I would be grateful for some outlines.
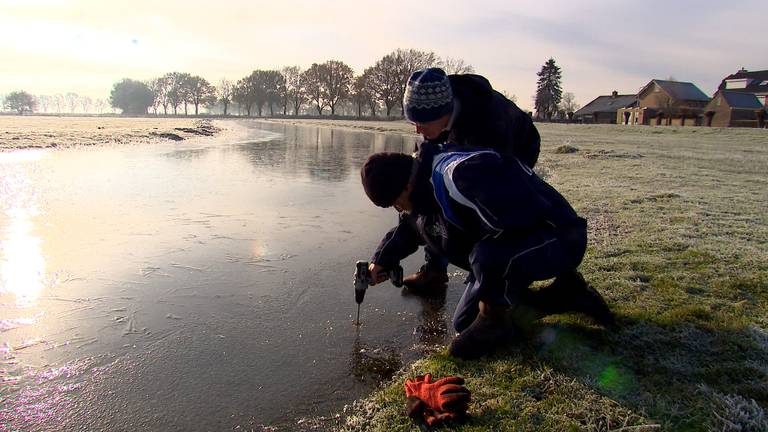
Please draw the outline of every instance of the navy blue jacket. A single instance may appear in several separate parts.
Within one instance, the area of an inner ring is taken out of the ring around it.
[[[426,244],[460,268],[470,271],[469,257],[477,244],[490,237],[514,240],[515,236],[524,236],[532,230],[567,228],[583,222],[570,205],[558,192],[535,174],[531,169],[514,157],[502,157],[494,151],[473,149],[468,151],[450,151],[433,155],[421,151],[417,181],[411,196],[414,217],[400,219],[399,224],[384,236],[371,260],[388,269],[417,250],[418,246]]]
[[[530,116],[492,87],[487,79],[479,75],[469,74],[455,74],[448,77],[451,84],[454,96],[459,101],[459,111],[450,130],[439,137],[435,142],[449,142],[462,146],[471,146],[481,148],[490,148],[500,153],[503,157],[514,156],[531,168],[535,167],[540,151],[540,136]]]

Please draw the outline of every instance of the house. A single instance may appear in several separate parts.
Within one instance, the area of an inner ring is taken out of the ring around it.
[[[716,127],[765,127],[766,108],[764,102],[761,103],[755,94],[747,92],[742,92],[720,89],[714,96],[710,103],[705,107],[704,116],[704,125]]]
[[[614,124],[618,121],[625,121],[617,118],[617,113],[619,109],[632,107],[636,106],[637,100],[637,95],[619,95],[617,91],[613,91],[611,95],[599,96],[580,109],[575,112],[573,116],[574,120],[580,123],[597,123]]]
[[[618,109],[617,118],[628,118],[627,124],[664,125],[674,125],[681,126],[698,124],[706,106],[710,102],[710,98],[704,94],[694,83],[654,79],[639,91],[637,97],[637,106],[629,108]]]
[[[736,73],[731,75],[723,79],[718,88],[718,91],[726,90],[731,92],[748,93],[754,94],[760,103],[764,106],[768,106],[768,70],[750,72],[743,68]]]

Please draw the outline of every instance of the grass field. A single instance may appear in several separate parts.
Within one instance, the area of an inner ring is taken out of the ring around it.
[[[346,407],[340,430],[402,431],[417,429],[404,413],[403,380],[422,373],[463,375],[473,395],[468,422],[448,426],[446,430],[615,431],[763,431],[768,430],[768,162],[768,130],[692,128],[669,128],[538,124],[544,142],[537,171],[565,195],[590,224],[590,247],[581,269],[589,281],[603,293],[618,316],[619,328],[608,332],[577,316],[550,317],[521,343],[482,361],[462,362],[440,353],[410,365],[371,396]],[[360,123],[324,125],[407,133],[411,128],[405,123]]]

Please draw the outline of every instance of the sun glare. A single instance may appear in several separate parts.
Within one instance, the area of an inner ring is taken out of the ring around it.
[[[45,268],[45,261],[42,251],[40,237],[35,235],[35,228],[34,219],[39,214],[34,194],[30,189],[30,183],[23,174],[14,175],[10,173],[3,178],[0,188],[0,197],[2,201],[0,220],[0,300],[7,295],[15,296],[15,304],[20,307],[33,306],[44,288]]]
[[[17,306],[31,306],[39,296],[44,286],[43,282],[45,271],[45,261],[41,252],[41,239],[31,234],[34,227],[32,219],[37,212],[34,208],[15,208],[6,212],[10,219],[10,223],[6,228],[1,245],[2,253],[2,260],[0,264],[0,273],[2,277],[2,287],[0,287],[0,294],[10,293],[15,296]]]

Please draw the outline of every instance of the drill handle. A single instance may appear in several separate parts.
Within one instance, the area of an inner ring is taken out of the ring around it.
[[[356,266],[354,283],[355,295],[355,299],[358,304],[362,303],[364,299],[366,291],[370,283],[370,273],[368,269],[368,263],[364,261],[357,261]]]

